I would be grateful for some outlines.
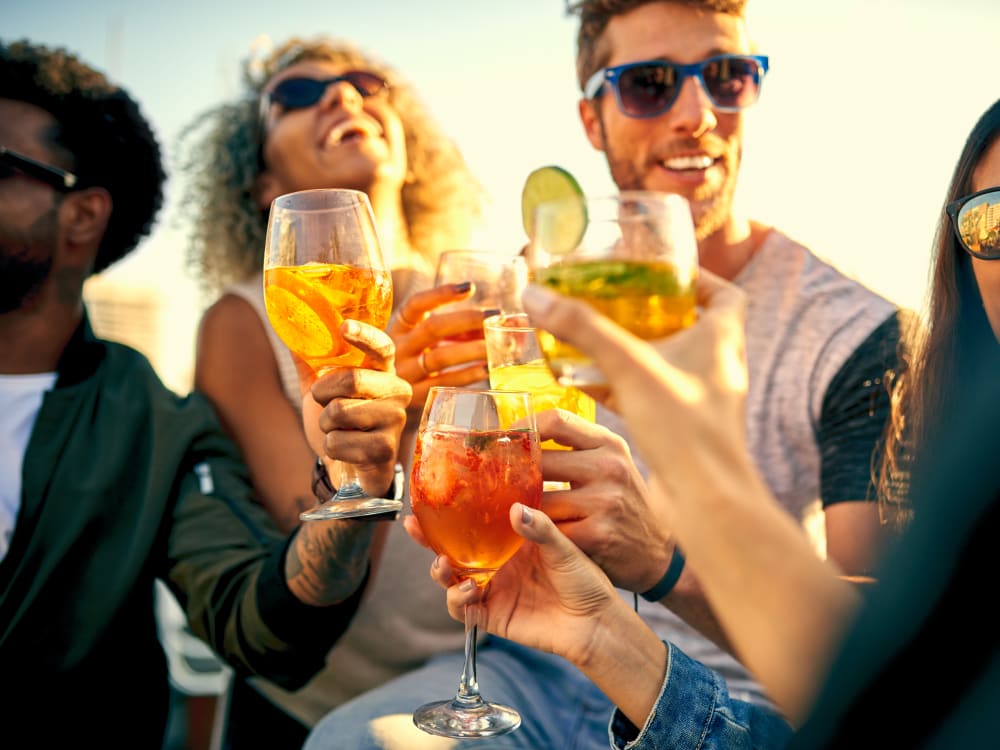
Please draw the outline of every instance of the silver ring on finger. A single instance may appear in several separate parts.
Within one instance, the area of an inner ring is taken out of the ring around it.
[[[418,365],[422,372],[425,377],[431,377],[432,373],[427,366],[425,358],[428,350],[424,348],[421,352],[417,360]]]

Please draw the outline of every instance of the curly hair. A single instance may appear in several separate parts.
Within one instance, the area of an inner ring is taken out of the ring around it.
[[[608,24],[615,16],[622,15],[651,2],[661,2],[665,0],[582,0],[578,2],[566,2],[566,12],[570,15],[578,15],[580,20],[577,36],[577,73],[579,84],[582,89],[589,77],[605,64],[608,54],[601,43],[604,32]],[[723,13],[743,18],[747,0],[666,0],[668,1],[691,6],[715,13]]]
[[[94,264],[93,273],[100,272],[132,251],[150,231],[163,200],[163,186],[166,178],[159,145],[151,126],[129,94],[65,49],[44,47],[24,39],[7,44],[0,42],[0,97],[25,102],[49,112],[57,120],[58,128],[48,135],[51,147],[71,156],[73,171],[79,179],[77,189],[98,186],[105,188],[112,197],[113,209]]]
[[[410,245],[432,265],[441,251],[466,244],[475,219],[480,216],[484,194],[455,143],[434,122],[410,86],[389,67],[347,42],[325,38],[306,40],[295,37],[282,43],[263,60],[244,60],[244,97],[201,114],[182,134],[181,139],[189,144],[180,168],[190,177],[180,206],[194,217],[187,262],[199,273],[202,285],[216,293],[229,284],[249,277],[261,268],[268,211],[261,211],[255,199],[255,182],[262,170],[258,102],[261,89],[276,73],[304,60],[321,60],[368,69],[389,81],[388,100],[400,116],[405,132],[409,176],[402,188],[401,200]],[[203,137],[190,143],[200,132]]]

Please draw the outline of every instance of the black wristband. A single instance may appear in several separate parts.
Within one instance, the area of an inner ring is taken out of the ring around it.
[[[658,602],[668,595],[674,587],[682,574],[685,563],[685,559],[679,548],[675,545],[672,557],[667,569],[660,581],[647,591],[640,594],[644,599],[651,602]]]

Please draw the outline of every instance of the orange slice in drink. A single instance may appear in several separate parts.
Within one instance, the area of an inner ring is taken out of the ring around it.
[[[323,281],[314,278],[314,285],[297,273],[297,269],[285,268],[274,268],[267,271],[267,282],[265,286],[265,300],[269,319],[277,334],[290,349],[306,360],[335,357],[347,353],[350,347],[339,334],[339,327],[344,319],[325,294]]]

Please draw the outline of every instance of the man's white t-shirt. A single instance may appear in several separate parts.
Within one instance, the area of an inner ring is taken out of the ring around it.
[[[28,442],[45,393],[53,387],[57,378],[57,372],[35,374],[15,375],[0,375],[0,561],[4,558],[8,549],[20,507],[22,480],[22,465]]]

